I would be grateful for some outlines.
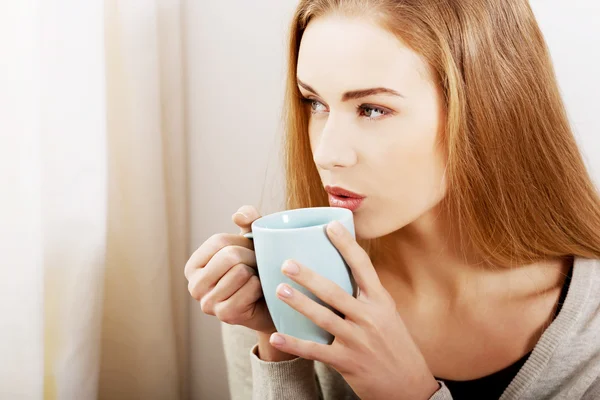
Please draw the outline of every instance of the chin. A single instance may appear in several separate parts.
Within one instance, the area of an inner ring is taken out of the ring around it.
[[[357,239],[368,240],[376,239],[385,237],[409,225],[412,221],[407,218],[403,219],[394,219],[392,213],[378,213],[376,212],[363,214],[359,212],[354,214],[354,218],[355,232]]]
[[[375,239],[384,236],[388,233],[381,229],[382,227],[377,224],[377,218],[364,218],[360,216],[355,214],[354,221],[355,228],[355,232],[357,239],[368,240]]]

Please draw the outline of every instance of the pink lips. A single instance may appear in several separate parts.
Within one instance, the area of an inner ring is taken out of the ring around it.
[[[355,193],[339,187],[326,186],[325,189],[329,195],[329,200],[330,206],[335,207],[345,208],[350,210],[354,212],[360,207],[365,198],[366,197]]]

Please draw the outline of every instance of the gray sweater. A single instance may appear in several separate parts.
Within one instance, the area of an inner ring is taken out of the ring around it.
[[[501,400],[579,399],[592,400],[600,399],[600,261],[575,257],[573,273],[567,296],[560,312],[543,334],[524,365],[503,393]],[[322,363],[299,358],[290,361],[276,362],[264,362],[256,356],[256,334],[248,328],[223,324],[223,336],[229,383],[232,400],[280,400],[341,400],[358,398],[340,374],[332,368]],[[453,397],[444,384],[430,400],[449,400]]]

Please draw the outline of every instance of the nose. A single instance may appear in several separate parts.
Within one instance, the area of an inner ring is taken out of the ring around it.
[[[313,154],[313,159],[316,165],[322,169],[329,170],[336,168],[347,168],[353,166],[357,161],[357,154],[353,147],[350,139],[350,135],[344,133],[348,133],[348,129],[342,129],[341,126],[335,126],[335,122],[330,116],[323,130],[315,140]]]

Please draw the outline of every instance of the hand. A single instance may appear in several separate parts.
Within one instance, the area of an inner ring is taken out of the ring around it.
[[[233,325],[242,325],[259,332],[269,334],[276,331],[265,302],[256,269],[256,259],[252,241],[240,235],[223,233],[214,235],[203,243],[192,255],[185,266],[185,275],[189,282],[188,289],[193,298],[200,302],[202,311],[207,314],[215,316],[224,322]],[[243,206],[232,217],[233,221],[241,228],[241,234],[249,232],[251,223],[261,216],[253,206]]]
[[[322,300],[345,315],[345,319],[286,284],[278,285],[277,296],[292,307],[335,336],[333,343],[328,345],[298,339],[288,335],[277,333],[271,334],[270,343],[281,351],[328,364],[338,371],[361,399],[428,399],[438,390],[439,385],[428,368],[422,354],[414,342],[396,309],[395,301],[382,285],[368,256],[351,235],[339,222],[330,223],[326,232],[349,266],[360,290],[356,299],[344,291],[340,286],[291,260],[285,262],[282,271],[292,280],[305,287]],[[284,295],[286,289],[291,297]]]

